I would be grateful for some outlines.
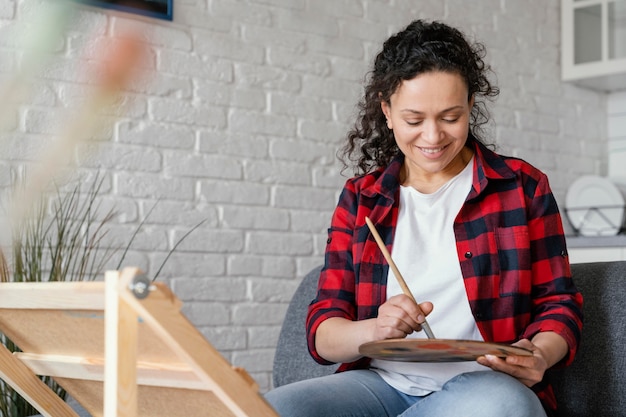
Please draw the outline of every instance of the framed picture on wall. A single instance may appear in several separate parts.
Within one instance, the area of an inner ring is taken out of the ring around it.
[[[106,8],[113,9],[125,12],[138,14],[151,17],[168,20],[173,20],[173,0],[75,0],[78,2],[87,5]]]

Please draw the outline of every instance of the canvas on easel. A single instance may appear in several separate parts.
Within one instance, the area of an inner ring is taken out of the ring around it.
[[[0,330],[23,351],[12,355],[3,345],[0,350],[0,376],[45,416],[60,417],[75,417],[76,413],[35,376],[50,375],[94,417],[175,417],[204,416],[227,417],[279,417],[258,392],[258,387],[244,370],[233,368],[180,311],[182,303],[164,284],[149,282],[137,268],[127,268],[122,271],[107,271],[104,282],[0,283]]]

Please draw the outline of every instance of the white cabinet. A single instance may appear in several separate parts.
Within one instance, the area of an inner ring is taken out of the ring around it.
[[[626,0],[561,0],[562,25],[561,30],[561,50],[562,80],[571,81],[579,85],[608,92],[622,90],[626,90]]]

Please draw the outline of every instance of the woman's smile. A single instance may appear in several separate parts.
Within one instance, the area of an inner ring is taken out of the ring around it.
[[[425,154],[429,157],[433,157],[437,156],[447,148],[447,145],[434,148],[430,147],[421,147],[416,145],[415,147]]]

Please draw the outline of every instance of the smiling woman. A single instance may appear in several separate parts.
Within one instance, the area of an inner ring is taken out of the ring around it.
[[[329,226],[324,266],[320,271],[315,299],[307,304],[306,334],[309,353],[320,364],[342,363],[334,374],[280,386],[265,395],[282,417],[395,416],[457,416],[461,408],[465,415],[525,417],[551,416],[556,413],[556,399],[543,374],[555,364],[566,365],[572,362],[580,341],[582,298],[571,279],[561,218],[546,175],[526,161],[499,154],[485,146],[481,127],[490,120],[484,101],[496,97],[498,90],[491,80],[483,44],[471,42],[458,30],[441,22],[417,20],[385,41],[367,78],[358,114],[339,154],[346,169],[352,169],[355,175],[346,181]],[[414,343],[429,338],[428,345],[495,344],[526,349],[503,357],[488,352],[467,358],[456,356],[452,362],[382,358],[367,348],[392,343]],[[407,279],[398,279],[401,270]]]
[[[125,12],[134,13],[167,20],[173,20],[173,0],[75,0],[80,3],[93,6],[119,10]]]

